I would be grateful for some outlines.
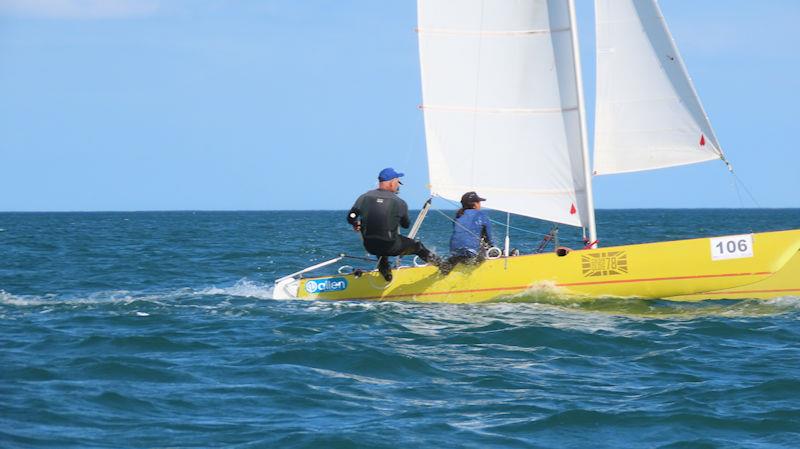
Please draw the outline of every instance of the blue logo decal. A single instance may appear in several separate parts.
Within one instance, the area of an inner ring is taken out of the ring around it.
[[[328,279],[312,280],[308,280],[305,285],[305,290],[310,294],[345,290],[348,284],[347,280],[343,278],[326,278]]]

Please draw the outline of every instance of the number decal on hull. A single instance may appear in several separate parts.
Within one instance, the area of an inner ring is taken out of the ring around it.
[[[752,234],[747,234],[743,235],[738,235],[713,238],[710,239],[711,256],[712,260],[723,260],[741,258],[748,258],[753,257],[753,238]]]

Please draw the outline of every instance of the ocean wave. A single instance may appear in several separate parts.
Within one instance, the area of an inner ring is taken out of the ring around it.
[[[219,296],[217,295],[273,300],[273,285],[270,283],[265,284],[257,283],[247,279],[241,279],[232,286],[228,287],[219,287],[213,286],[197,291],[196,294],[203,296]]]
[[[0,289],[0,304],[15,306],[37,306],[51,303],[52,301],[58,295],[47,295],[43,296],[27,295],[15,295]]]
[[[557,289],[537,286],[532,289],[519,294],[498,299],[493,303],[530,304],[548,305],[566,310],[589,312],[645,318],[669,318],[673,319],[701,317],[719,315],[732,317],[745,316],[775,315],[800,311],[800,297],[790,296],[768,299],[707,300],[690,302],[632,297],[586,297],[564,294]]]
[[[272,284],[262,284],[242,278],[230,287],[218,287],[214,286],[198,288],[185,287],[163,292],[151,292],[120,290],[104,290],[82,295],[70,294],[18,295],[0,289],[0,305],[18,306],[22,307],[31,306],[80,305],[113,304],[128,304],[136,302],[145,302],[165,305],[176,300],[209,296],[223,296],[262,299],[272,299],[273,291]],[[146,312],[141,312],[141,316],[147,316]]]
[[[127,304],[138,301],[144,301],[157,303],[177,294],[167,295],[147,293],[139,293],[122,290],[116,290],[100,291],[85,295],[62,295],[56,294],[34,295],[17,295],[1,290],[0,291],[0,304],[15,306],[45,306],[68,305],[87,305],[120,303]]]
[[[687,320],[707,317],[720,316],[729,318],[771,316],[800,312],[800,297],[792,296],[769,299],[717,300],[690,302],[622,297],[589,298],[564,295],[553,286],[541,284],[523,293],[484,303],[470,304],[451,304],[381,301],[302,301],[307,311],[358,310],[369,310],[409,317],[412,323],[419,322],[417,318],[424,317],[426,322],[419,325],[435,332],[435,322],[466,319],[475,324],[500,315],[510,323],[535,321],[553,327],[560,327],[593,332],[614,330],[618,324],[613,318]],[[126,311],[144,319],[152,314],[151,306],[171,307],[176,305],[205,308],[233,307],[227,300],[238,299],[273,300],[274,285],[243,278],[228,286],[184,287],[161,292],[118,290],[103,290],[86,294],[49,293],[41,295],[16,294],[0,289],[0,306],[21,307],[76,307],[100,305],[118,305],[129,306]],[[210,303],[211,298],[224,300]]]

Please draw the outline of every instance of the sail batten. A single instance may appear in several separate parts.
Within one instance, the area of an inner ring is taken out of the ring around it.
[[[563,190],[554,189],[544,190],[519,189],[505,188],[490,188],[482,189],[482,192],[511,193],[519,193],[537,195],[566,195],[571,194],[575,191],[571,189]],[[467,185],[441,185],[440,188],[448,190],[462,190],[467,191],[473,186]],[[583,194],[583,191],[579,192]]]
[[[517,114],[560,114],[565,112],[578,110],[578,106],[567,107],[563,108],[554,108],[546,109],[542,108],[538,109],[510,108],[475,107],[461,106],[433,105],[421,105],[420,109],[440,110],[459,111],[468,112],[502,114],[502,113]]]
[[[656,0],[595,0],[597,40],[597,87],[594,174],[624,173],[671,167],[725,158],[718,142]]]
[[[475,36],[484,36],[488,37],[495,36],[521,35],[540,34],[549,34],[572,31],[570,28],[550,29],[513,30],[496,30],[490,31],[474,30],[452,29],[425,29],[417,28],[417,33],[427,34],[460,35],[464,36],[468,35]]]
[[[569,2],[564,0],[524,0],[504,1],[482,0],[418,0],[418,27],[424,115],[431,193],[457,202],[464,192],[474,190],[488,198],[487,207],[513,213],[576,226],[587,226],[591,216],[585,173],[585,158],[582,152],[582,115],[575,61],[574,25]]]

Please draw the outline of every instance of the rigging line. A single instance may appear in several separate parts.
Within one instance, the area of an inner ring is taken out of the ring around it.
[[[557,236],[558,230],[558,225],[554,222],[550,231],[542,240],[534,253],[542,253],[546,248],[548,244],[552,241],[554,244],[554,248],[558,248],[558,240]]]
[[[452,205],[460,208],[460,203],[456,203],[456,202],[440,196],[438,195],[434,195],[438,198],[442,200],[451,204]]]
[[[512,226],[508,226],[508,228],[513,230],[522,232],[536,235],[543,236],[550,235],[548,234],[529,230]],[[506,223],[500,222],[501,221],[496,221],[490,218],[490,222],[506,227]]]
[[[738,197],[739,193],[738,187],[735,183],[738,182],[742,187],[745,191],[751,200],[755,204],[757,208],[763,208],[760,204],[755,198],[748,188],[746,184],[739,178],[737,174],[734,170],[732,164],[727,160],[723,154],[720,154],[720,158],[726,165],[729,171],[734,178],[737,195]],[[740,198],[740,205],[744,206],[743,205]]]
[[[753,202],[758,208],[762,208],[761,204],[756,200],[754,196],[747,187],[745,183],[741,180],[735,172],[731,171],[732,174],[737,182],[740,183],[743,188]]]
[[[375,262],[377,259],[365,257],[349,255],[347,254],[340,254],[341,257],[346,258],[361,260],[372,262]]]
[[[551,236],[551,232],[545,233],[530,230],[516,227],[508,225],[508,229],[509,229],[539,236],[545,236],[543,237]],[[479,238],[478,236],[439,209],[431,207],[433,208],[431,209],[443,215],[446,218],[467,231],[474,236]],[[437,195],[433,195],[433,196],[451,204],[455,206],[456,204],[455,202]],[[490,222],[501,226],[507,226],[507,224],[499,221],[494,220],[490,218],[489,219]],[[585,228],[583,228],[584,232],[584,240],[586,237]],[[558,224],[555,224],[556,229]]]
[[[441,214],[446,218],[451,221],[456,225],[460,227],[472,235],[480,240],[481,237],[476,234],[466,227],[440,210],[434,208],[433,210]]]
[[[736,181],[736,178],[732,176],[731,179],[731,183],[737,196],[739,202],[739,206],[740,208],[744,208],[744,204],[741,195],[738,184]]]
[[[548,234],[529,230],[512,226],[509,226],[510,229],[536,235],[543,236],[550,235]],[[459,204],[446,198],[436,195],[435,197],[445,201],[456,207],[460,207]],[[489,217],[489,221],[494,224],[506,227],[506,223],[494,220]],[[443,213],[438,209],[433,208],[438,212]],[[452,221],[449,216],[447,218]]]

